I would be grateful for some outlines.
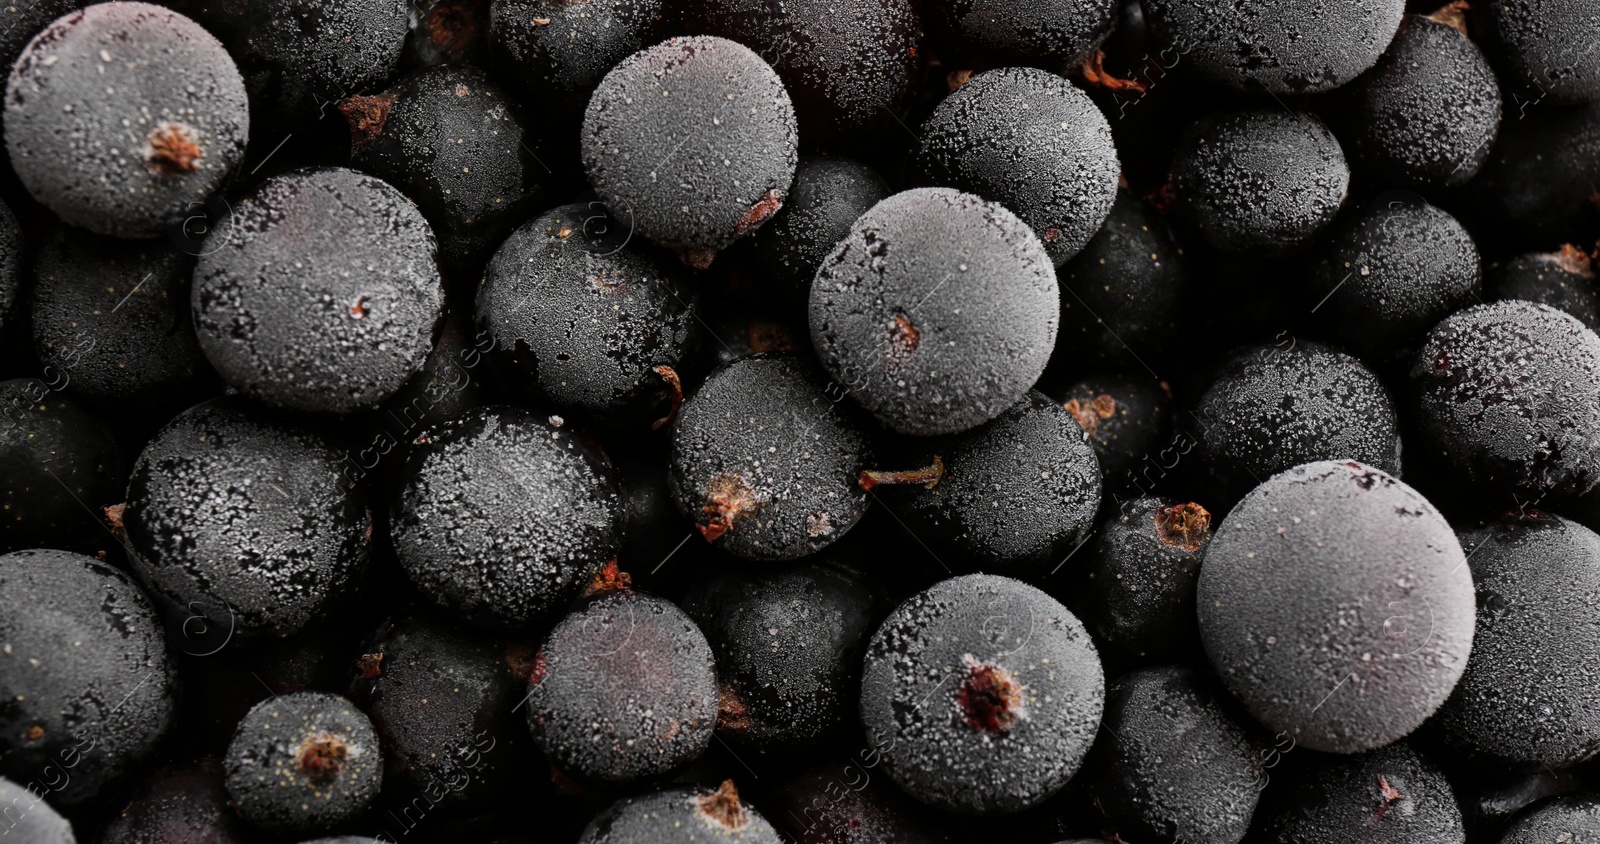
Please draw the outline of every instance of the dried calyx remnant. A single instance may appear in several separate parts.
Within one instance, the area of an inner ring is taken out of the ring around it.
[[[344,738],[328,733],[322,733],[307,739],[301,746],[297,755],[298,767],[306,777],[314,782],[328,782],[334,780],[345,766],[348,754],[348,747]]]
[[[957,690],[956,701],[963,717],[972,728],[996,735],[1006,734],[1014,724],[1022,710],[1022,688],[1010,672],[1001,666],[979,662],[969,657],[966,661],[968,675]]]
[[[362,95],[354,95],[341,102],[338,108],[349,123],[353,145],[360,146],[370,142],[382,133],[395,99],[393,94],[384,93],[370,96]]]
[[[1101,421],[1110,418],[1117,412],[1118,404],[1111,394],[1101,394],[1088,401],[1081,401],[1075,398],[1066,402],[1063,406],[1074,418],[1088,435],[1092,436],[1096,431]]]
[[[191,128],[181,123],[163,122],[153,129],[147,137],[146,161],[150,168],[160,173],[175,174],[194,172],[199,169],[199,161],[204,155]]]
[[[737,522],[754,509],[759,503],[755,490],[742,476],[732,473],[722,473],[713,477],[708,486],[708,504],[703,507],[708,522],[697,527],[708,542],[716,540],[734,528]]]
[[[1198,551],[1204,543],[1210,524],[1210,513],[1198,504],[1191,502],[1160,508],[1154,513],[1158,538],[1163,544],[1192,553]]]
[[[750,823],[749,815],[741,803],[732,779],[724,781],[714,793],[696,798],[699,812],[708,823],[729,831],[738,831],[747,827]]]

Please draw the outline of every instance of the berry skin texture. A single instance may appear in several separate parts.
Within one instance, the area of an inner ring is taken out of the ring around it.
[[[1498,844],[1543,844],[1548,841],[1576,844],[1593,844],[1600,841],[1600,799],[1592,797],[1563,797],[1543,803],[1519,817],[1500,840]]]
[[[1502,97],[1494,72],[1474,42],[1456,27],[1412,14],[1404,19],[1394,41],[1378,63],[1342,93],[1350,113],[1345,131],[1355,163],[1386,183],[1423,189],[1459,186],[1474,177],[1487,159],[1498,134],[1502,113]]]
[[[1088,580],[1071,602],[1100,647],[1106,650],[1106,659],[1149,661],[1184,656],[1196,640],[1195,597],[1201,558],[1211,539],[1212,514],[1196,503],[1145,497],[1128,502],[1101,526],[1086,549]]]
[[[1006,577],[978,574],[947,579],[907,600],[884,621],[869,643],[862,682],[861,717],[868,734],[877,737],[885,774],[913,797],[935,807],[964,814],[991,815],[1020,811],[1049,799],[1078,770],[1094,738],[1103,707],[1104,681],[1096,651],[1081,623],[1061,605],[1036,588]]]
[[[33,197],[70,224],[115,237],[146,238],[162,234],[168,222],[211,195],[243,157],[250,122],[243,79],[222,45],[195,22],[160,6],[134,2],[109,2],[63,16],[33,38],[12,70],[7,89],[4,119],[6,143],[13,167]]]
[[[809,768],[781,785],[765,802],[780,831],[794,844],[932,844],[949,840],[938,828],[942,823],[881,778],[872,778],[865,764],[875,759],[869,746],[848,762],[835,760]]]
[[[338,824],[360,813],[380,791],[384,773],[378,739],[367,716],[344,698],[333,694],[309,691],[277,695],[254,706],[243,718],[225,756],[226,788],[240,814],[253,826],[281,833],[312,833]]]
[[[1513,101],[1508,106],[1501,133],[1479,175],[1465,187],[1467,206],[1485,218],[1475,231],[1493,231],[1503,237],[1513,238],[1518,249],[1546,249],[1563,242],[1589,244],[1600,221],[1600,207],[1594,200],[1593,174],[1600,171],[1600,103],[1563,108]]]
[[[675,379],[700,341],[700,326],[693,313],[694,292],[683,283],[684,270],[654,253],[626,246],[626,235],[595,205],[570,204],[548,211],[517,230],[499,248],[486,269],[476,301],[477,326],[495,343],[491,354],[501,370],[543,405],[612,427],[642,427],[670,416],[677,390],[668,375]]]
[[[173,842],[177,844],[245,844],[252,840],[246,824],[229,805],[221,761],[205,758],[192,763],[164,768],[150,775],[138,791],[114,817],[98,840],[99,844],[151,844],[155,842]]]
[[[1156,840],[1176,836],[1183,840],[1237,844],[1248,830],[1259,795],[1257,750],[1243,727],[1226,714],[1207,676],[1188,668],[1166,667],[1133,672],[1108,687],[1103,729],[1108,736],[1092,769],[1099,774],[1093,788],[1109,816]]]
[[[959,433],[995,418],[1024,397],[1041,374],[1054,346],[1058,328],[1060,296],[1052,263],[1041,242],[1021,219],[1000,205],[949,188],[920,188],[890,196],[863,215],[823,264],[812,286],[809,309],[812,340],[817,354],[835,382],[887,427],[900,434],[929,435]]]
[[[1409,373],[1420,407],[1421,426],[1430,444],[1471,483],[1503,497],[1514,493],[1526,499],[1549,497],[1551,501],[1583,494],[1600,482],[1600,338],[1576,319],[1549,306],[1515,300],[1474,306],[1451,316],[1431,330]]]
[[[902,507],[910,524],[926,528],[930,542],[948,546],[977,561],[984,571],[1015,576],[1043,575],[1082,542],[1092,528],[1103,488],[1098,461],[1076,420],[1062,406],[1035,390],[997,419],[937,444],[946,471],[937,483],[911,487]]]
[[[814,155],[800,160],[791,192],[782,210],[749,238],[756,263],[785,298],[793,298],[803,304],[808,297],[811,284],[819,268],[838,242],[848,236],[855,220],[892,193],[883,177],[867,165],[848,158]]]
[[[554,427],[534,412],[503,406],[480,407],[419,436],[404,470],[400,492],[392,504],[390,522],[396,556],[411,582],[425,595],[459,619],[476,625],[505,629],[521,629],[571,601],[619,547],[620,495],[608,466],[583,440],[581,433]]]
[[[7,835],[15,834],[30,844],[77,844],[70,823],[59,815],[44,799],[45,785],[22,786],[0,776],[0,804],[8,808],[5,820]]]
[[[75,400],[51,391],[72,378],[70,370],[47,370],[50,380],[23,378],[0,381],[0,479],[0,513],[0,553],[52,545],[91,552],[109,546],[111,538],[97,520],[97,512],[84,509],[111,506],[122,495],[127,463],[113,427]]]
[[[1477,632],[1465,675],[1437,719],[1451,746],[1499,765],[1534,768],[1544,764],[1557,771],[1600,754],[1600,679],[1593,670],[1594,655],[1600,647],[1600,535],[1565,518],[1529,511],[1522,518],[1504,520],[1461,533],[1478,597]]]
[[[1600,38],[1600,9],[1584,0],[1491,0],[1471,7],[1491,52],[1496,57],[1507,86],[1516,90],[1517,103],[1547,102],[1556,105],[1600,102],[1600,55],[1593,47]]]
[[[1078,66],[1109,36],[1115,26],[1119,4],[1112,0],[975,0],[967,3],[928,3],[930,15],[963,58],[992,66],[1026,65],[1057,68]]]
[[[19,298],[23,275],[23,247],[22,234],[14,213],[4,202],[0,202],[0,338],[5,337],[15,324],[14,308]]]
[[[1159,45],[1193,63],[1201,74],[1237,89],[1256,92],[1263,89],[1274,95],[1306,94],[1330,90],[1350,82],[1377,62],[1393,38],[1405,12],[1405,0],[1281,0],[1272,4],[1240,3],[1221,5],[1205,0],[1143,0],[1144,15]]]
[[[529,102],[548,102],[561,112],[579,113],[605,74],[626,58],[652,43],[665,0],[594,0],[579,4],[556,0],[491,0],[489,12],[491,46],[504,79],[515,80],[530,97]]]
[[[352,130],[352,164],[394,186],[415,201],[438,235],[441,262],[464,272],[475,270],[493,251],[513,225],[543,195],[545,171],[531,150],[542,145],[519,106],[483,71],[462,65],[423,69],[405,77],[380,95],[351,97],[339,106]]]
[[[1033,228],[1057,267],[1079,253],[1101,228],[1116,198],[1119,166],[1109,124],[1089,96],[1058,75],[1033,68],[1007,68],[977,74],[943,101],[924,125],[918,163],[926,177],[1001,203]]]
[[[1474,591],[1463,552],[1448,524],[1422,496],[1390,475],[1359,463],[1327,461],[1302,465],[1272,477],[1245,497],[1225,518],[1206,551],[1198,585],[1197,604],[1202,641],[1211,664],[1227,687],[1265,727],[1291,736],[1301,746],[1332,753],[1354,753],[1378,747],[1408,735],[1442,704],[1464,671],[1473,640]]]
[[[344,488],[337,465],[346,455],[325,432],[267,414],[240,396],[229,396],[200,404],[180,414],[157,433],[135,462],[121,519],[126,531],[131,568],[157,601],[181,619],[200,612],[214,619],[232,618],[234,634],[242,640],[292,634],[320,615],[330,604],[354,586],[370,555],[372,523],[363,494]]]
[[[701,844],[705,842],[736,842],[740,844],[778,844],[783,840],[763,816],[741,800],[730,779],[717,790],[679,786],[639,796],[622,798],[600,813],[585,830],[577,844]]]
[[[582,126],[582,157],[589,180],[615,216],[637,234],[677,251],[685,263],[700,270],[709,267],[718,252],[772,218],[786,200],[798,161],[796,120],[793,106],[778,75],[757,54],[736,42],[714,37],[674,38],[629,57],[607,74],[590,100]]]
[[[56,807],[78,806],[100,794],[111,782],[131,772],[153,752],[175,716],[178,687],[177,666],[168,649],[161,622],[149,600],[122,572],[88,557],[57,550],[27,550],[0,556],[0,697],[0,772],[23,788],[39,793],[48,790]]]
[[[238,205],[205,242],[194,273],[192,300],[196,333],[209,361],[233,388],[269,404],[299,411],[342,414],[373,408],[401,388],[423,365],[442,314],[444,290],[435,260],[436,244],[432,231],[414,205],[396,189],[375,178],[341,167],[297,171],[269,179]]]
[[[1287,348],[1282,341],[1241,350],[1230,357],[1197,403],[1193,415],[1197,458],[1216,483],[1216,492],[1233,500],[1269,477],[1297,465],[1322,460],[1355,460],[1394,475],[1400,472],[1401,444],[1397,414],[1383,382],[1356,359],[1317,342],[1290,338]]]
[[[680,511],[693,522],[703,538],[727,552],[746,559],[790,560],[816,553],[844,536],[864,514],[869,500],[856,481],[872,459],[867,438],[848,408],[836,402],[812,364],[796,356],[761,355],[739,359],[714,372],[683,406],[672,433],[669,482]]]
[[[1522,300],[1545,304],[1563,311],[1576,318],[1592,331],[1600,330],[1600,288],[1590,257],[1576,247],[1564,246],[1561,250],[1549,253],[1531,253],[1491,264],[1486,270],[1490,292],[1496,300]]]
[[[662,598],[627,588],[597,593],[555,626],[535,657],[526,703],[527,719],[537,747],[557,768],[583,782],[615,787],[669,776],[699,757],[710,744],[717,719],[718,701],[717,679],[711,647],[695,623],[679,608]]]
[[[1339,142],[1320,120],[1308,114],[1258,108],[1213,113],[1185,132],[1173,161],[1171,178],[1177,197],[1177,207],[1213,248],[1231,254],[1257,253],[1286,254],[1306,246],[1333,221],[1345,198],[1351,174]]]
[[[1315,306],[1328,336],[1334,337],[1377,365],[1410,357],[1429,328],[1450,314],[1480,301],[1482,289],[1479,252],[1470,234],[1454,217],[1411,194],[1395,194],[1345,221],[1331,238],[1318,264],[1310,295],[1322,301]]]
[[[1262,844],[1343,844],[1352,840],[1352,830],[1360,830],[1358,840],[1376,842],[1425,841],[1438,844],[1463,844],[1466,840],[1460,808],[1444,772],[1402,742],[1343,760],[1318,760],[1316,767],[1300,776],[1284,793],[1275,793],[1276,800],[1264,801],[1257,826]]]

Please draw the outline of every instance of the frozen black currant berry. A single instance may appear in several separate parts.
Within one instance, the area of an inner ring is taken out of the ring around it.
[[[860,484],[870,490],[883,484],[905,485],[904,493],[888,500],[906,513],[909,522],[942,547],[952,547],[987,571],[1021,577],[1048,573],[1090,533],[1099,504],[1102,484],[1097,457],[1071,413],[1041,393],[1033,391],[996,419],[977,428],[932,443],[925,468],[912,471],[863,471]]]
[[[625,59],[603,78],[585,113],[582,135],[583,163],[593,186],[618,219],[639,235],[676,250],[687,265],[707,269],[719,251],[769,220],[785,203],[797,164],[797,132],[794,110],[780,78],[762,58],[742,44],[716,37],[675,38]]]
[[[1443,704],[1466,667],[1473,640],[1474,589],[1461,547],[1445,519],[1416,491],[1382,471],[1351,461],[1304,464],[1272,477],[1245,497],[1225,518],[1206,551],[1198,585],[1197,606],[1202,641],[1217,675],[1263,725],[1291,736],[1300,745],[1327,752],[1353,753],[1379,747],[1409,734]]]
[[[378,406],[422,367],[442,312],[443,288],[435,258],[435,236],[414,204],[396,189],[370,176],[340,167],[297,171],[270,179],[239,204],[206,241],[194,273],[192,297],[195,328],[207,358],[229,384],[245,394],[277,406],[311,412],[346,413]]]
[[[695,623],[673,603],[646,593],[624,588],[597,592],[554,627],[534,658],[526,700],[527,719],[537,746],[560,770],[585,782],[618,786],[669,776],[698,758],[710,745],[718,716],[717,678],[711,647]]]
[[[801,158],[791,192],[782,210],[766,225],[751,235],[752,254],[760,270],[765,273],[780,295],[805,303],[818,269],[837,244],[849,234],[854,223],[865,212],[891,194],[889,186],[882,176],[865,164],[846,158],[817,155]]]
[[[0,479],[0,553],[39,547],[62,547],[89,552],[107,549],[115,541],[99,521],[99,508],[114,505],[122,495],[127,463],[112,425],[56,391],[70,384],[72,373],[63,359],[46,367],[47,380],[24,378],[0,381]]]
[[[1239,3],[1220,6],[1206,0],[1144,0],[1143,6],[1150,27],[1160,44],[1193,64],[1204,75],[1238,89],[1266,91],[1276,95],[1310,93],[1334,89],[1349,82],[1376,63],[1392,40],[1405,12],[1405,0],[1280,0],[1270,5]]]
[[[410,580],[431,600],[465,621],[493,627],[520,629],[572,600],[600,568],[615,556],[619,543],[620,499],[606,458],[578,432],[564,429],[529,411],[504,406],[482,407],[419,435],[407,462],[400,491],[390,510],[395,554]]]
[[[1494,764],[1533,768],[1542,765],[1558,771],[1600,754],[1600,679],[1592,670],[1594,653],[1600,648],[1600,535],[1572,521],[1526,509],[1517,515],[1461,534],[1478,596],[1476,637],[1467,670],[1437,719],[1450,745]]]
[[[547,212],[513,232],[490,260],[477,295],[476,324],[494,342],[493,359],[514,384],[543,405],[610,427],[643,430],[668,424],[682,399],[680,373],[698,344],[702,329],[692,310],[696,294],[682,282],[683,270],[653,252],[627,246],[627,233],[595,203],[566,205]]]
[[[31,314],[35,352],[41,360],[53,362],[68,374],[67,390],[100,406],[119,411],[132,410],[162,413],[164,419],[221,387],[196,339],[189,307],[192,259],[165,241],[127,241],[105,238],[74,230],[63,230],[43,246],[33,262]]]
[[[4,823],[7,835],[18,835],[18,840],[36,844],[77,844],[70,823],[44,800],[49,788],[40,782],[23,786],[0,776],[0,806],[6,806]]]
[[[158,614],[144,594],[122,572],[93,559],[65,551],[33,550],[0,555],[0,701],[0,772],[25,788],[47,787],[56,806],[75,806],[97,796],[113,781],[131,772],[151,755],[175,716],[178,676]],[[5,802],[6,812],[1,824],[10,826],[11,804]]]
[[[673,430],[670,483],[681,512],[694,522],[704,539],[733,554],[750,559],[795,559],[817,552],[842,537],[864,514],[868,500],[856,480],[872,458],[867,437],[847,407],[840,405],[809,361],[789,354],[741,358],[715,372],[684,405]]]
[[[505,79],[513,80],[535,102],[552,106],[559,115],[578,115],[605,74],[629,56],[654,42],[665,0],[589,0],[580,4],[559,0],[490,0],[489,19],[491,45]]]
[[[1474,306],[1453,315],[1432,328],[1409,374],[1417,398],[1427,447],[1469,481],[1503,496],[1513,493],[1530,498],[1579,496],[1600,482],[1600,339],[1577,319],[1548,306],[1515,300]]]
[[[535,157],[540,142],[518,104],[480,69],[463,66],[440,66],[414,72],[381,94],[352,96],[338,106],[351,127],[352,164],[397,187],[419,207],[438,235],[441,263],[462,272],[476,270],[508,232],[540,200],[548,173]]]
[[[1080,252],[1102,227],[1116,197],[1119,165],[1107,118],[1087,95],[1059,75],[1031,68],[1007,68],[977,74],[943,101],[924,125],[918,162],[926,176],[1001,203],[1031,226],[1057,267]]]
[[[1060,296],[1051,259],[1036,235],[1023,221],[1000,205],[948,188],[922,188],[893,195],[864,214],[824,262],[812,286],[809,309],[812,340],[818,354],[837,384],[888,427],[904,435],[957,434],[996,417],[1027,395],[1048,362],[1057,334]]]
[[[1508,104],[1502,131],[1479,175],[1465,186],[1461,213],[1480,219],[1473,231],[1493,233],[1497,238],[1507,239],[1516,250],[1547,249],[1562,242],[1586,243],[1593,240],[1595,228],[1600,222],[1600,205],[1595,202],[1591,175],[1600,171],[1600,103],[1569,107],[1538,106],[1514,100]]]
[[[765,818],[741,800],[732,780],[727,780],[716,790],[680,786],[639,796],[620,799],[598,815],[585,830],[578,844],[699,844],[703,842],[736,842],[740,844],[778,844],[783,840]]]
[[[872,778],[871,769],[876,763],[876,751],[869,746],[858,752],[856,758],[845,762],[835,761],[817,765],[789,779],[766,799],[778,827],[795,844],[865,844],[881,842],[888,844],[933,844],[947,840],[937,819],[882,778]]]
[[[1600,289],[1590,256],[1570,243],[1555,252],[1528,254],[1492,264],[1486,269],[1489,291],[1496,300],[1522,300],[1545,304],[1572,315],[1593,331],[1600,330]]]
[[[1231,501],[1273,475],[1300,464],[1324,460],[1354,460],[1395,475],[1400,471],[1401,446],[1398,415],[1380,378],[1354,358],[1317,342],[1288,337],[1286,342],[1256,346],[1233,353],[1197,402],[1192,416],[1198,461],[1218,485],[1217,493]]]
[[[1348,88],[1343,103],[1350,111],[1341,127],[1357,163],[1386,183],[1422,188],[1440,188],[1461,185],[1474,177],[1487,159],[1498,133],[1502,110],[1502,96],[1492,68],[1466,33],[1447,22],[1418,15],[1406,16],[1392,44],[1378,63]]]
[[[1346,196],[1350,173],[1343,151],[1334,135],[1315,116],[1262,107],[1218,112],[1200,121],[1184,134],[1174,159],[1171,177],[1179,209],[1212,247],[1227,253],[1290,253],[1308,244],[1333,221]]]
[[[1248,831],[1259,795],[1257,752],[1245,729],[1226,712],[1209,677],[1189,668],[1167,667],[1137,671],[1108,686],[1101,745],[1089,770],[1095,774],[1091,787],[1111,820],[1122,825],[1125,832],[1183,841],[1240,842]]]
[[[869,643],[862,682],[861,717],[867,732],[878,737],[884,772],[914,798],[940,808],[966,814],[992,815],[1019,811],[1047,800],[1077,771],[1094,738],[1103,707],[1104,680],[1094,646],[1080,622],[1061,605],[1036,588],[1006,577],[978,574],[947,579],[914,596],[890,614]]]
[[[243,157],[250,124],[244,82],[223,46],[195,22],[162,7],[140,2],[107,2],[63,16],[37,34],[11,70],[4,117],[7,150],[16,173],[33,197],[67,222],[106,235],[144,239],[162,234],[167,222],[214,192]]]
[[[1327,333],[1376,365],[1411,358],[1426,331],[1447,315],[1479,301],[1482,290],[1479,253],[1471,236],[1454,217],[1412,194],[1391,194],[1340,225],[1321,257],[1309,293],[1316,316],[1322,319]]]
[[[1078,423],[1097,456],[1105,486],[1111,490],[1143,489],[1151,480],[1145,476],[1152,468],[1160,470],[1174,455],[1179,444],[1167,439],[1172,411],[1170,390],[1166,382],[1122,375],[1105,375],[1090,377],[1051,394]]]
[[[378,738],[368,717],[342,696],[309,691],[277,695],[253,707],[240,723],[224,761],[227,791],[241,815],[254,827],[283,834],[316,832],[339,824],[357,815],[379,794],[384,774]]]
[[[1258,827],[1262,844],[1344,844],[1351,841],[1352,830],[1359,830],[1360,841],[1424,841],[1440,844],[1464,844],[1466,840],[1462,815],[1450,784],[1441,770],[1417,754],[1407,743],[1398,743],[1346,760],[1318,759],[1274,801],[1264,801]]]
[[[362,493],[347,488],[337,466],[347,455],[332,436],[292,420],[278,418],[236,395],[199,404],[176,417],[148,444],[135,463],[120,520],[125,529],[134,572],[157,600],[180,620],[199,612],[213,618],[231,617],[238,637],[286,636],[302,628],[353,586],[370,555],[372,520]]]
[[[1546,842],[1568,842],[1583,844],[1600,839],[1600,798],[1586,797],[1565,797],[1544,803],[1522,815],[1512,824],[1498,844],[1542,844]]]
[[[817,742],[835,739],[848,716],[853,721],[860,658],[867,637],[880,617],[873,592],[863,577],[840,565],[816,562],[773,571],[755,571],[738,564],[722,567],[698,579],[684,596],[683,609],[701,626],[715,654],[721,698],[718,729],[731,740],[758,753],[790,757],[813,748]]]
[[[1146,661],[1188,655],[1196,641],[1195,598],[1201,558],[1211,538],[1212,515],[1197,503],[1147,497],[1128,502],[1099,528],[1092,543],[1084,550],[1088,582],[1070,600],[1099,645],[1107,650],[1106,659]]]
[[[102,844],[152,844],[156,842],[223,844],[246,844],[253,839],[246,824],[231,806],[224,784],[224,770],[220,760],[205,758],[191,763],[160,769],[148,777],[137,792],[112,819],[98,841]]]
[[[1027,65],[1054,68],[1074,67],[1082,63],[1111,33],[1115,25],[1119,3],[1114,0],[972,0],[964,3],[928,3],[930,17],[961,59],[991,66]]]
[[[1509,89],[1514,90],[1514,102],[1520,107],[1548,100],[1550,104],[1573,104],[1600,101],[1600,55],[1594,48],[1600,37],[1600,9],[1585,0],[1489,0],[1471,6]]]

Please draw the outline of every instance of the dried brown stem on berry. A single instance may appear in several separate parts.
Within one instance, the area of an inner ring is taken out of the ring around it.
[[[1140,94],[1147,90],[1147,85],[1135,79],[1124,79],[1111,74],[1105,70],[1103,64],[1106,55],[1103,50],[1097,48],[1080,67],[1086,83],[1112,91],[1132,91]]]
[[[864,470],[858,476],[858,484],[864,491],[870,491],[881,484],[900,485],[922,485],[929,489],[934,489],[943,478],[946,470],[945,464],[940,456],[934,455],[931,465],[917,469],[892,471],[884,470]]]
[[[651,426],[651,430],[658,430],[669,425],[674,421],[680,410],[684,400],[681,378],[671,366],[655,366],[653,371],[667,383],[671,390],[671,403],[668,413],[663,417],[653,422]]]

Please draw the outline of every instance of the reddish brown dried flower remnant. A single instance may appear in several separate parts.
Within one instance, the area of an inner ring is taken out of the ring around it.
[[[712,265],[718,252],[714,248],[702,246],[679,248],[678,253],[681,261],[691,268],[698,270],[706,270]]]
[[[654,367],[653,371],[665,381],[672,390],[671,403],[668,413],[663,417],[653,422],[651,426],[651,430],[657,430],[671,424],[675,419],[684,401],[684,396],[680,377],[672,367],[663,365]]]
[[[37,741],[44,737],[46,730],[42,725],[34,724],[29,727],[25,734],[28,741]]]
[[[356,664],[361,679],[372,679],[381,675],[381,666],[384,656],[382,652],[364,654],[358,657]]]
[[[630,575],[620,570],[615,558],[611,558],[602,568],[591,581],[586,590],[585,595],[593,595],[599,593],[628,589],[632,587],[632,579]]]
[[[1167,507],[1158,508],[1155,515],[1157,537],[1164,545],[1179,548],[1189,553],[1195,553],[1203,546],[1210,523],[1211,513],[1196,503],[1190,502]]]
[[[179,123],[162,122],[147,137],[146,161],[150,168],[160,173],[171,174],[193,172],[199,169],[198,161],[204,156],[189,127]]]
[[[714,794],[698,798],[698,810],[707,821],[717,826],[730,831],[740,831],[750,824],[749,816],[742,805],[734,783],[730,778],[724,781]]]
[[[361,95],[354,95],[341,102],[338,107],[350,126],[352,143],[357,146],[361,146],[373,140],[382,133],[395,99],[394,95],[385,93],[371,96]]]
[[[1063,406],[1077,421],[1087,435],[1095,435],[1101,420],[1112,418],[1117,409],[1117,403],[1114,397],[1108,394],[1100,394],[1088,402],[1081,402],[1077,399],[1068,400]]]
[[[1470,8],[1470,4],[1465,0],[1455,0],[1427,16],[1429,20],[1455,28],[1464,35],[1468,34],[1466,22],[1466,14]]]
[[[721,683],[719,687],[719,701],[718,724],[719,729],[735,733],[741,733],[749,730],[751,725],[748,708],[736,691],[728,683]]]
[[[126,503],[120,503],[103,508],[104,512],[113,535],[121,541],[126,541],[126,533],[123,519]]]
[[[932,490],[942,479],[945,472],[945,465],[940,456],[935,455],[930,466],[918,469],[898,471],[864,470],[858,476],[858,484],[863,490],[870,491],[881,484],[902,485],[921,484]]]
[[[947,85],[949,92],[953,93],[968,82],[975,75],[975,71],[970,70],[958,70],[950,72],[947,76]]]
[[[1587,278],[1593,278],[1594,272],[1591,257],[1581,249],[1572,244],[1563,244],[1558,252],[1554,253],[1552,257],[1553,262],[1567,272]]]
[[[783,206],[783,192],[776,189],[771,189],[739,219],[735,227],[735,234],[741,236],[758,227],[775,215]]]
[[[884,351],[889,372],[897,372],[908,364],[920,345],[920,332],[909,318],[901,312],[894,315]]]
[[[425,16],[424,27],[428,40],[443,52],[457,54],[467,50],[476,34],[476,25],[469,4],[463,0],[442,0]]]
[[[1381,803],[1374,814],[1374,818],[1381,819],[1392,806],[1396,802],[1405,796],[1388,783],[1386,777],[1379,775],[1378,780],[1378,791]]]
[[[370,310],[367,304],[368,300],[366,296],[360,296],[350,305],[349,312],[352,318],[358,319],[365,319]]]
[[[529,685],[537,685],[546,677],[548,668],[546,655],[542,649],[534,655],[528,679]]]
[[[507,646],[504,656],[504,663],[513,676],[525,682],[529,682],[533,672],[537,655],[533,647],[528,642],[517,642]]]
[[[331,734],[323,733],[306,740],[301,746],[297,754],[297,761],[300,771],[313,782],[325,783],[334,780],[345,766],[348,754],[348,748],[344,738]]]
[[[754,489],[742,476],[731,473],[722,473],[713,477],[708,486],[709,503],[702,508],[708,517],[707,523],[697,527],[708,542],[713,542],[735,527],[735,523],[757,506],[758,502]]]
[[[1124,79],[1108,73],[1103,66],[1105,55],[1103,50],[1097,48],[1080,67],[1086,82],[1092,85],[1113,91],[1132,91],[1140,94],[1147,90],[1146,85],[1135,79]]]
[[[969,674],[957,691],[957,704],[965,720],[975,729],[996,735],[1005,734],[1014,724],[1022,708],[1022,687],[1007,670],[1000,666],[980,663],[968,657]]]

